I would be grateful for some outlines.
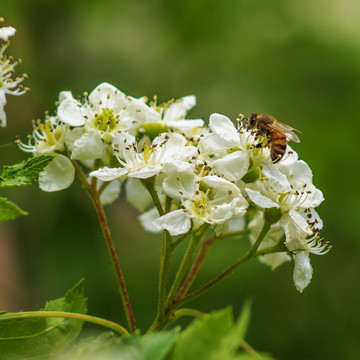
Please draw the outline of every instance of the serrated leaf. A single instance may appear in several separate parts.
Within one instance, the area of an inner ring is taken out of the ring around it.
[[[186,329],[181,333],[172,353],[170,359],[173,360],[193,359],[200,360],[207,360],[211,359],[213,354],[221,350],[224,337],[228,336],[234,324],[232,312],[231,308],[227,308],[213,313],[201,319],[196,320]],[[220,358],[223,360],[227,360],[227,358]]]
[[[52,161],[53,157],[52,155],[41,155],[36,157],[30,158],[20,163],[14,165],[8,166],[3,166],[3,171],[0,177],[0,187],[21,186],[28,185],[37,180],[40,172]]]
[[[36,318],[12,319],[2,320],[2,316],[7,316],[3,313],[0,317],[0,353],[3,359],[27,359],[33,357],[46,356],[61,351],[72,341],[77,337],[82,327],[83,322],[76,319],[48,317],[44,318]],[[65,296],[47,303],[43,311],[62,311],[78,313],[87,313],[87,301],[84,295],[82,281],[81,281],[67,292]]]
[[[28,213],[24,211],[15,204],[13,202],[9,201],[5,198],[0,197],[0,221],[3,221],[12,220],[19,216],[23,215],[27,215]]]

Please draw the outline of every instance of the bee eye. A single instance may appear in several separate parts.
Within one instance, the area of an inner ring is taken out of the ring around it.
[[[250,117],[249,123],[250,127],[254,127],[256,124],[256,116],[254,115]]]

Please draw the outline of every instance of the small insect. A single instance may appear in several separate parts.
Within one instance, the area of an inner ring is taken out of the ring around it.
[[[247,125],[248,129],[256,129],[256,136],[266,136],[267,138],[266,146],[270,145],[270,153],[272,162],[276,163],[280,161],[285,153],[287,144],[290,140],[299,143],[300,141],[298,137],[293,131],[299,131],[286,124],[282,123],[278,121],[273,117],[269,115],[265,114],[260,114],[252,113],[247,121]],[[256,147],[262,147],[264,144],[260,144]]]

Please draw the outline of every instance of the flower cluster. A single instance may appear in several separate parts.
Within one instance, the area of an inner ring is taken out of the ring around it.
[[[251,232],[250,238],[254,242],[262,230],[265,222],[264,211],[273,208],[278,214],[277,222],[273,223],[259,247],[259,251],[282,246],[282,251],[264,252],[260,259],[273,268],[294,257],[294,283],[300,292],[310,283],[312,275],[309,254],[325,254],[330,246],[319,237],[322,222],[315,209],[324,200],[321,192],[313,185],[311,169],[287,144],[285,155],[275,164],[271,158],[269,143],[237,119],[237,126],[225,115],[211,114],[208,127],[202,119],[186,119],[187,112],[196,104],[195,96],[188,96],[159,105],[156,98],[149,105],[146,98],[135,98],[127,95],[108,83],[102,83],[82,99],[75,99],[69,91],[60,93],[58,107],[55,115],[46,117],[45,122],[34,122],[34,131],[27,144],[19,142],[20,148],[35,155],[52,154],[54,159],[39,176],[40,187],[46,191],[55,191],[69,187],[74,178],[74,165],[80,163],[89,178],[101,180],[97,185],[103,190],[102,199],[105,204],[112,201],[119,195],[121,182],[125,184],[128,201],[142,212],[140,219],[143,226],[150,231],[158,232],[166,230],[171,236],[178,236],[197,230],[204,225],[211,226],[217,236],[235,229],[240,230],[247,226]]]
[[[5,109],[5,105],[7,104],[6,95],[22,95],[28,90],[20,85],[26,77],[26,74],[24,74],[20,77],[13,79],[15,68],[20,61],[14,61],[12,57],[8,57],[5,52],[8,47],[10,43],[9,38],[15,35],[16,29],[10,26],[6,27],[0,27],[0,39],[6,42],[0,46],[0,127],[5,127],[7,123],[7,119]],[[4,19],[0,17],[0,22],[4,22]]]

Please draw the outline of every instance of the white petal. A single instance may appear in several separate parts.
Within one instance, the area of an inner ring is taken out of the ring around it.
[[[10,26],[6,27],[1,27],[0,30],[0,39],[5,40],[3,41],[8,41],[9,38],[15,35],[16,31],[16,29],[14,27]]]
[[[150,232],[157,233],[161,232],[162,230],[160,229],[159,231],[153,224],[154,220],[158,219],[159,217],[158,211],[155,207],[150,210],[144,213],[139,216],[140,223],[145,230]]]
[[[323,222],[319,215],[318,214],[315,210],[311,208],[310,211],[311,212],[306,214],[309,215],[311,215],[311,217],[308,217],[308,222],[314,224],[312,225],[315,230],[321,230],[323,227]]]
[[[75,141],[79,139],[80,137],[84,135],[84,129],[82,126],[81,128],[77,127],[70,130],[70,127],[68,130],[65,135],[65,139],[64,140],[67,147],[69,151],[73,151]]]
[[[292,184],[296,184],[299,188],[300,187],[304,184],[312,184],[312,178],[313,178],[311,169],[310,168],[307,163],[301,160],[299,160],[287,166],[280,166],[282,172],[287,175],[287,176],[289,180]]]
[[[279,164],[279,165],[283,165],[287,166],[292,164],[293,163],[298,160],[298,154],[290,147],[292,146],[287,145],[285,154],[284,155]]]
[[[141,212],[145,210],[152,202],[152,199],[149,193],[139,179],[134,178],[130,178],[125,182],[126,197],[127,201],[138,210]]]
[[[81,126],[85,124],[85,118],[82,116],[81,111],[81,104],[76,100],[71,98],[67,98],[61,102],[58,108],[57,113],[58,116],[61,121],[70,125],[71,126]]]
[[[215,113],[210,116],[209,126],[214,133],[215,133],[227,142],[233,145],[235,145],[239,143],[239,136],[237,131],[234,125],[230,119],[225,116],[220,114]]]
[[[201,152],[207,154],[215,154],[215,155],[223,153],[233,145],[227,141],[226,141],[216,134],[212,133],[200,139],[199,146],[201,148]]]
[[[71,162],[68,158],[63,155],[59,154],[49,163],[39,175],[39,185],[42,190],[47,192],[51,192],[61,190],[66,188],[70,186],[74,179],[75,174],[75,170]]]
[[[183,120],[168,121],[166,126],[181,130],[185,130],[192,129],[199,127],[201,127],[204,125],[204,121],[200,119],[195,119],[193,120],[187,119]]]
[[[293,278],[296,288],[300,293],[307,287],[311,280],[312,276],[313,269],[312,268],[310,262],[309,254],[307,252],[303,251],[296,255],[295,254],[295,259]]]
[[[178,199],[185,198],[191,198],[195,194],[196,186],[196,177],[194,172],[195,168],[193,164],[177,161],[172,162],[174,163],[167,163],[164,167],[163,171],[165,175],[162,185],[165,194],[172,198]]]
[[[186,115],[187,111],[194,107],[196,104],[196,97],[192,95],[190,95],[177,100],[170,105],[166,110],[164,116],[164,118],[167,122],[172,120],[183,119]]]
[[[134,136],[126,132],[121,132],[117,134],[117,136],[113,139],[112,144],[114,149],[117,153],[120,158],[124,159],[124,154],[127,150],[126,149],[135,144],[136,144],[136,140]]]
[[[274,208],[279,208],[279,205],[268,198],[262,195],[260,192],[252,190],[248,188],[245,189],[250,199],[257,205],[263,208],[271,208],[276,207]]]
[[[291,189],[290,184],[286,176],[281,171],[271,164],[272,165],[267,165],[263,167],[262,171],[267,178],[269,182],[270,186],[276,190],[276,192],[285,193],[292,190]]]
[[[118,197],[120,193],[121,189],[121,184],[119,180],[115,179],[109,183],[103,192],[101,193],[100,198],[102,205],[105,205],[113,203]],[[99,181],[98,185],[100,186],[101,184]]]
[[[249,157],[247,153],[241,151],[237,151],[228,155],[221,159],[216,160],[213,162],[216,170],[221,175],[225,176],[225,178],[231,181],[235,181],[239,180],[247,173],[249,166]]]
[[[7,102],[5,93],[4,88],[0,88],[0,127],[6,127],[7,121],[6,113],[5,110],[5,106]]]
[[[186,213],[182,210],[176,210],[162,216],[154,221],[153,220],[153,225],[156,230],[167,230],[172,236],[176,236],[184,234],[188,232],[191,226],[191,220]]]
[[[160,166],[150,166],[142,168],[141,169],[129,172],[128,176],[131,177],[141,179],[146,179],[154,176],[158,174],[159,174],[162,169],[162,166],[158,165]]]
[[[228,223],[227,233],[228,232],[232,232],[239,231],[245,229],[245,218],[243,217],[239,217],[241,218],[237,218],[231,219]]]
[[[297,211],[293,209],[292,209],[290,210],[289,211],[289,215],[298,228],[299,230],[305,234],[312,235],[313,233],[310,228],[309,225],[302,215]]]
[[[280,240],[283,236],[284,232],[281,226],[277,222],[277,224],[272,225],[259,247],[259,250],[267,249],[278,244]],[[259,261],[271,267],[272,271],[283,263],[292,259],[285,251],[280,253],[276,253],[264,255],[258,257]],[[260,233],[264,223],[264,217],[262,212],[258,212],[258,213],[249,224],[251,232],[250,238],[253,244],[258,237]]]
[[[238,199],[232,199],[234,200],[230,203],[226,203],[212,207],[209,217],[209,219],[212,223],[216,223],[220,224],[225,222],[225,221],[229,220],[235,216],[240,216],[246,213],[247,203],[245,204],[238,201]]]
[[[82,136],[77,140],[76,140],[74,144],[74,148],[70,157],[75,160],[89,160],[101,158],[104,150],[104,145],[101,139],[97,133],[86,133]]]
[[[94,104],[96,108],[107,108],[112,109],[116,112],[120,112],[125,104],[125,94],[112,85],[108,83],[104,82],[96,87],[89,96],[89,101]]]
[[[314,208],[320,205],[324,200],[324,198],[322,192],[314,186],[308,186],[307,189],[307,191],[311,191],[311,193],[307,194],[307,198],[301,203],[301,207],[304,208]]]
[[[73,97],[72,92],[70,91],[61,91],[59,95],[59,101],[60,103],[64,101],[64,100],[71,99],[76,100]]]
[[[145,121],[149,122],[154,121],[158,118],[158,114],[155,110],[151,108],[142,101],[138,99],[127,97],[128,101],[124,110],[120,114],[120,121],[125,129],[135,129],[141,126]]]
[[[95,177],[103,181],[111,181],[120,177],[124,175],[128,172],[128,168],[111,168],[106,167],[99,169],[90,173],[90,176]]]

